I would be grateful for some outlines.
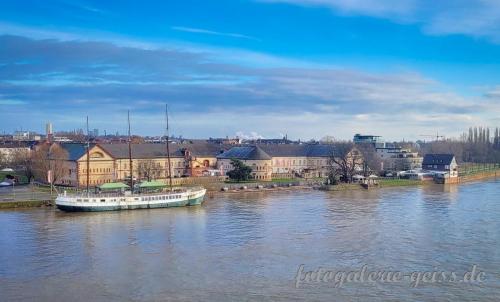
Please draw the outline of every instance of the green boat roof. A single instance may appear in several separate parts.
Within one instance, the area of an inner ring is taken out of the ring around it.
[[[105,183],[98,187],[101,189],[107,189],[109,190],[114,189],[118,189],[129,188],[129,186],[123,183],[119,182],[115,183]]]
[[[165,187],[166,185],[166,184],[162,182],[158,181],[147,181],[140,183],[139,187],[142,188],[148,188]]]

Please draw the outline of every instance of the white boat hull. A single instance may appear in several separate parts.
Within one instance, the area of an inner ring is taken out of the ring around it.
[[[112,211],[121,210],[144,209],[189,206],[198,205],[202,203],[206,192],[205,188],[195,190],[191,189],[180,192],[166,192],[150,194],[113,195],[99,194],[94,194],[89,196],[83,195],[74,195],[62,194],[57,197],[55,202],[58,209],[65,211],[79,212],[92,211]]]

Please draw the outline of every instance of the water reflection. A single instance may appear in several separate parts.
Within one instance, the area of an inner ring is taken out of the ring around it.
[[[222,195],[208,199],[202,207],[99,213],[65,213],[48,209],[0,211],[0,291],[7,300],[21,299],[43,301],[74,300],[212,300],[223,301],[246,300],[329,300],[333,297],[340,301],[365,300],[376,301],[451,300],[495,299],[499,291],[500,251],[500,205],[498,201],[499,181],[463,185],[431,186],[338,192],[310,192],[250,193],[243,195]],[[388,285],[359,284],[337,289],[330,286],[293,288],[293,279],[299,264],[304,264],[311,269],[320,266],[336,269],[357,269],[366,263],[372,268],[392,268],[403,271],[426,270],[437,267],[448,270],[467,270],[472,263],[487,271],[488,281],[480,286],[433,285],[415,289],[400,284]]]

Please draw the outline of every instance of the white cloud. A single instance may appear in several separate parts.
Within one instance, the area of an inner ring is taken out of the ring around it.
[[[284,2],[307,6],[322,6],[331,8],[342,13],[351,14],[359,14],[384,17],[388,15],[399,16],[404,16],[409,14],[415,9],[416,0],[400,0],[396,1],[392,0],[260,0],[266,2]]]
[[[4,62],[0,71],[1,99],[25,101],[32,109],[28,112],[18,109],[23,106],[12,106],[8,116],[0,122],[3,127],[18,126],[20,115],[25,123],[49,119],[66,129],[87,114],[91,116],[97,127],[112,132],[123,124],[123,107],[133,109],[135,120],[142,121],[135,126],[139,134],[161,133],[163,118],[158,110],[166,99],[173,108],[172,124],[174,133],[190,137],[227,136],[241,130],[245,136],[276,137],[278,133],[288,133],[291,138],[319,138],[329,134],[341,138],[350,138],[355,132],[368,132],[381,134],[390,138],[418,138],[419,133],[433,133],[437,131],[453,135],[471,125],[497,121],[500,110],[498,104],[499,88],[490,88],[485,96],[471,97],[461,96],[433,79],[415,72],[395,73],[380,73],[299,62],[257,53],[233,62],[224,57],[228,50],[195,52],[178,47],[149,47],[145,49],[133,43],[120,47],[114,43],[73,40],[38,40],[15,37],[0,37],[6,48],[0,48],[0,58]],[[257,58],[266,58],[275,64],[250,66]],[[23,56],[37,57],[37,64],[16,64],[25,61]],[[54,80],[66,79],[57,85],[45,85]]]
[[[0,105],[22,105],[26,104],[26,102],[18,100],[8,99],[0,99]]]
[[[261,40],[251,36],[241,34],[221,32],[204,29],[189,27],[178,26],[174,26],[170,28],[174,29],[172,30],[187,32],[191,33],[206,34],[211,35],[224,36],[234,38],[246,39],[258,41],[262,41]]]
[[[436,1],[430,2],[426,0],[401,0],[397,1],[391,0],[259,0],[262,2],[268,2],[289,3],[294,5],[327,7],[333,10],[337,13],[344,14],[369,16],[381,18],[386,18],[398,22],[420,24],[425,32],[436,35],[459,34],[470,36],[487,38],[496,43],[500,43],[500,1],[496,0],[470,0]]]

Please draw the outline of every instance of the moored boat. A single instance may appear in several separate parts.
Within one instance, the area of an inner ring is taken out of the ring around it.
[[[202,204],[207,189],[200,187],[189,188],[169,190],[151,193],[144,193],[134,194],[129,191],[113,193],[91,193],[69,194],[65,192],[59,195],[56,199],[55,203],[58,209],[65,211],[76,212],[105,211],[143,209],[161,208],[187,206],[193,206]]]
[[[88,118],[87,116],[87,133],[86,180],[86,191],[74,194],[69,194],[65,191],[63,194],[59,194],[55,201],[57,208],[64,211],[81,211],[85,212],[92,211],[107,211],[120,210],[143,209],[175,207],[200,205],[203,201],[206,191],[204,187],[172,188],[172,171],[170,159],[168,121],[168,106],[165,107],[166,123],[166,143],[167,159],[168,189],[164,189],[165,185],[160,182],[152,182],[146,181],[138,185],[134,185],[134,180],[131,137],[130,122],[130,114],[128,114],[128,131],[129,165],[130,169],[129,174],[129,185],[122,183],[107,183],[102,185],[99,189],[113,189],[118,191],[110,193],[100,192],[91,193],[90,186],[90,174],[89,176],[90,166]],[[146,191],[152,187],[154,191]],[[146,189],[145,193],[142,189]]]

